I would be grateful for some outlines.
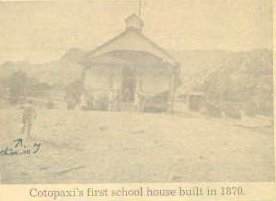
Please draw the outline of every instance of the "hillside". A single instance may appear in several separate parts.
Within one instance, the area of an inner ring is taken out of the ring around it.
[[[252,113],[267,114],[271,115],[273,110],[273,63],[272,52],[268,50],[255,50],[248,52],[228,52],[220,51],[208,52],[200,51],[184,52],[177,54],[177,59],[182,63],[182,85],[178,90],[178,94],[184,94],[191,91],[199,91],[203,92],[208,100],[220,108],[227,107],[234,111],[234,107],[247,112]]]
[[[77,49],[71,49],[65,53],[59,60],[52,61],[42,64],[32,64],[25,61],[21,62],[6,62],[0,66],[0,71],[1,79],[6,79],[13,73],[18,71],[22,71],[26,73],[30,78],[35,78],[41,82],[46,83],[52,85],[63,87],[74,81],[80,77],[81,73],[83,67],[77,63],[85,53],[84,51]]]
[[[245,52],[236,52],[215,50],[213,51],[196,50],[188,51],[174,51],[171,53],[175,58],[181,65],[181,78],[183,82],[183,88],[187,88],[192,89],[198,87],[199,84],[203,84],[211,75],[217,72],[222,72],[227,71],[228,74],[230,72],[241,73],[244,71],[251,72],[256,71],[257,73],[261,72],[267,75],[272,75],[272,52],[268,50],[263,49],[261,50],[256,50]]]

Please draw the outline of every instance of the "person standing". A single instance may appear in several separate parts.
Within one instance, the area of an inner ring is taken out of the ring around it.
[[[31,137],[31,132],[33,120],[34,119],[36,118],[36,112],[33,106],[32,101],[33,100],[29,100],[24,104],[23,108],[22,123],[23,123],[22,130],[22,134],[24,135],[26,131],[27,133],[27,138]]]

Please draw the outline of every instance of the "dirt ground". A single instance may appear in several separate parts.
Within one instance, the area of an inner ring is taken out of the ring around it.
[[[197,115],[177,114],[149,114],[125,112],[111,112],[52,110],[39,109],[37,118],[34,122],[32,133],[32,138],[24,141],[27,145],[37,142],[41,142],[41,149],[37,154],[16,156],[0,156],[0,170],[2,183],[70,183],[135,182],[199,182],[216,181],[231,182],[272,181],[274,177],[273,130],[271,123],[264,119],[231,120],[209,118]],[[17,109],[1,109],[0,122],[0,148],[10,144],[14,139],[26,137],[20,133],[21,121],[21,111]]]

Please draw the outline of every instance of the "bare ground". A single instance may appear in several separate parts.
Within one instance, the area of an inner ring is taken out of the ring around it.
[[[273,128],[264,120],[253,120],[245,122],[236,120],[214,119],[198,116],[179,114],[152,114],[117,112],[95,112],[56,110],[38,110],[38,117],[34,122],[32,138],[24,142],[28,144],[39,141],[42,145],[41,149],[36,155],[16,156],[0,156],[0,170],[3,183],[70,183],[135,182],[201,182],[214,181],[233,182],[270,181],[274,180]],[[0,121],[0,147],[9,144],[15,139],[20,137],[25,138],[20,133],[20,110],[11,109],[1,110]]]

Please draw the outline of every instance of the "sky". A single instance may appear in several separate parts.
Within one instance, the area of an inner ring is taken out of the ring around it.
[[[80,48],[86,50],[91,50],[125,30],[124,18],[134,13],[138,13],[138,0],[82,0],[80,1],[47,1],[27,2],[23,1],[9,2],[0,2],[0,63],[7,61],[27,60],[33,63],[40,63],[58,58],[71,48]],[[142,4],[142,18],[145,24],[143,33],[164,48],[170,50],[212,50],[216,49],[236,51],[245,51],[254,49],[267,48],[272,49],[272,0],[266,0],[157,0],[144,0]]]

